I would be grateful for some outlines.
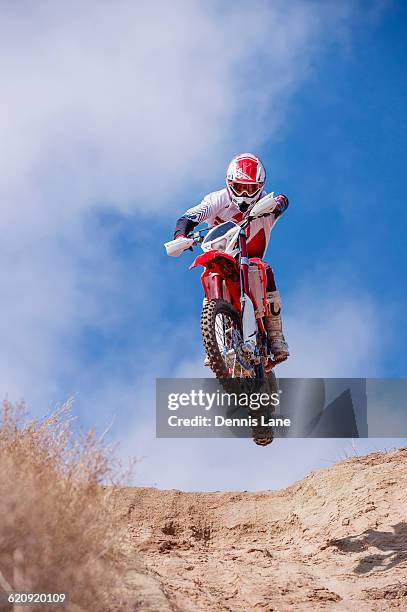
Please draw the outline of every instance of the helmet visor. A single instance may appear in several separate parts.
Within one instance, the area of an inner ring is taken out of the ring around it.
[[[249,196],[253,196],[261,189],[262,185],[261,183],[241,183],[234,181],[230,181],[229,186],[233,192],[237,196],[242,196],[244,195]]]

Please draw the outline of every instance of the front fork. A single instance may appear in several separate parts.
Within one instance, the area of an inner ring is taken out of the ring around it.
[[[258,329],[253,302],[250,296],[249,279],[249,262],[247,250],[247,239],[245,230],[242,228],[239,233],[239,249],[240,287],[240,296],[242,316],[243,338],[244,342],[243,346],[245,350],[253,355],[257,354],[257,335]]]
[[[242,228],[239,233],[239,258],[240,276],[241,302],[245,295],[249,296],[249,261],[247,251],[247,238],[245,230]]]
[[[214,294],[216,299],[222,299],[223,297],[222,284],[222,277],[218,274],[217,273],[214,277]]]
[[[267,356],[267,351],[264,346],[261,351],[264,355],[260,356],[257,344],[257,333],[259,332],[264,339],[265,331],[262,319],[256,320],[253,302],[250,296],[249,277],[249,262],[247,250],[247,238],[245,230],[242,228],[239,234],[240,270],[240,281],[242,313],[242,321],[244,345],[254,358],[255,368],[261,368],[261,363],[266,366],[266,371],[270,370],[273,364],[269,363]],[[263,376],[263,370],[261,370],[261,376]]]

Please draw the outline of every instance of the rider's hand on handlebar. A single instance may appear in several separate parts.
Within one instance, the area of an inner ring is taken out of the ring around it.
[[[289,203],[288,198],[283,194],[281,194],[274,197],[276,204],[275,210],[281,213],[285,211],[287,208]]]

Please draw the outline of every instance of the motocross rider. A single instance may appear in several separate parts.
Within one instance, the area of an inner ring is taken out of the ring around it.
[[[244,153],[235,156],[228,165],[226,177],[226,188],[210,193],[204,197],[201,203],[189,209],[177,220],[174,235],[174,239],[185,237],[200,223],[206,222],[210,228],[227,221],[239,222],[249,215],[251,209],[267,192],[263,189],[266,177],[265,167],[259,158],[252,154]],[[277,289],[272,268],[266,264],[267,268],[266,273],[267,283],[266,287],[268,310],[265,319],[265,326],[269,338],[274,361],[278,363],[286,360],[289,355],[289,350],[282,331],[281,308],[281,302],[280,295]],[[272,193],[277,205],[273,212],[269,215],[252,220],[246,229],[247,239],[248,256],[263,259],[268,245],[271,231],[276,221],[288,207],[288,198],[282,194],[276,196]]]

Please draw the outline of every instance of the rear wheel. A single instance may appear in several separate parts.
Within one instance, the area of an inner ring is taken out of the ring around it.
[[[274,406],[269,404],[256,410],[250,409],[249,412],[250,416],[257,421],[257,425],[252,425],[252,436],[255,443],[260,446],[266,446],[272,443],[274,435],[272,426],[268,424],[275,411]],[[266,393],[270,396],[275,393],[278,393],[278,385],[277,380],[273,371],[265,374],[261,381],[261,385],[257,392]]]

